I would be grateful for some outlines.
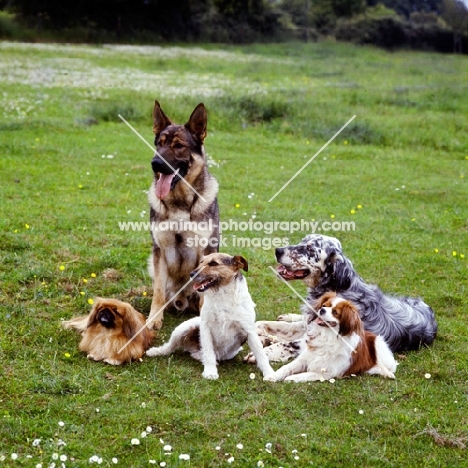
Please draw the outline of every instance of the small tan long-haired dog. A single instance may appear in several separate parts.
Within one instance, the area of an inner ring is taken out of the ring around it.
[[[112,365],[120,365],[131,361],[140,359],[151,345],[155,333],[145,326],[146,321],[145,316],[134,309],[130,304],[114,299],[96,298],[92,309],[89,315],[75,318],[62,322],[62,326],[66,329],[74,329],[82,334],[82,339],[79,345],[80,350],[87,353],[88,358],[97,361],[103,361]]]

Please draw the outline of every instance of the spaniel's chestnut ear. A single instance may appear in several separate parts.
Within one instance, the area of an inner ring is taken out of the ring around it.
[[[350,301],[346,301],[338,304],[337,308],[338,308],[340,312],[339,321],[340,326],[339,330],[339,334],[343,336],[349,335],[353,333],[361,333],[363,326],[357,309]]]
[[[336,297],[337,296],[335,292],[330,291],[324,294],[315,301],[314,308],[315,310],[319,310],[321,308],[330,300]]]
[[[241,256],[233,256],[231,264],[240,269],[241,268],[245,271],[247,272],[248,270],[248,263],[246,259]]]

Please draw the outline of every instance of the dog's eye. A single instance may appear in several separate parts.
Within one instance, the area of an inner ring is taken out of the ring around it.
[[[172,146],[176,149],[180,149],[184,147],[184,145],[178,142],[176,143]]]
[[[218,264],[218,263],[214,261],[212,261],[208,263],[208,266],[212,266],[211,267],[219,265]]]
[[[337,315],[338,317],[338,313],[337,310],[333,309],[332,311],[332,315],[336,317]]]

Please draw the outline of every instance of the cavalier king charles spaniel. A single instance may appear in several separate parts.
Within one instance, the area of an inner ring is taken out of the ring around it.
[[[393,379],[397,364],[390,349],[383,338],[365,330],[357,309],[353,303],[340,297],[333,293],[327,293],[319,299],[316,305],[316,311],[309,311],[307,318],[305,345],[300,355],[293,361],[277,370],[274,374],[265,376],[264,380],[275,382],[283,380],[297,382],[323,380],[345,377],[364,373],[381,375]]]

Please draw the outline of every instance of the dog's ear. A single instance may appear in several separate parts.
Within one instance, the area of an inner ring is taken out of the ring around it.
[[[343,261],[343,258],[340,251],[336,249],[332,249],[327,252],[327,256],[325,261],[326,265],[329,265],[334,264],[338,262]]]
[[[172,124],[171,120],[166,116],[162,110],[158,101],[156,99],[153,111],[153,131],[157,137],[167,126]]]
[[[98,297],[94,298],[94,304],[92,309],[88,317],[88,321],[87,326],[88,327],[94,323],[96,321],[97,315],[103,303],[104,302],[102,298]]]
[[[192,113],[188,121],[184,126],[189,130],[191,134],[199,143],[203,143],[207,133],[207,114],[206,109],[203,103],[199,103]]]
[[[327,292],[317,299],[314,305],[314,309],[317,310],[318,310],[324,306],[329,300],[337,296],[335,292]]]
[[[357,308],[353,304],[348,301],[337,304],[340,309],[340,326],[339,331],[340,335],[345,336],[349,335],[354,332],[358,333],[362,330],[362,325]]]
[[[241,256],[234,256],[232,259],[232,264],[238,268],[242,268],[243,270],[247,272],[248,270],[248,263],[246,259]]]
[[[136,333],[137,333],[139,329],[139,325],[136,319],[136,315],[138,312],[133,309],[131,305],[127,304],[125,306],[125,311],[120,312],[123,317],[123,321],[122,330],[125,336],[129,339],[133,338]]]

